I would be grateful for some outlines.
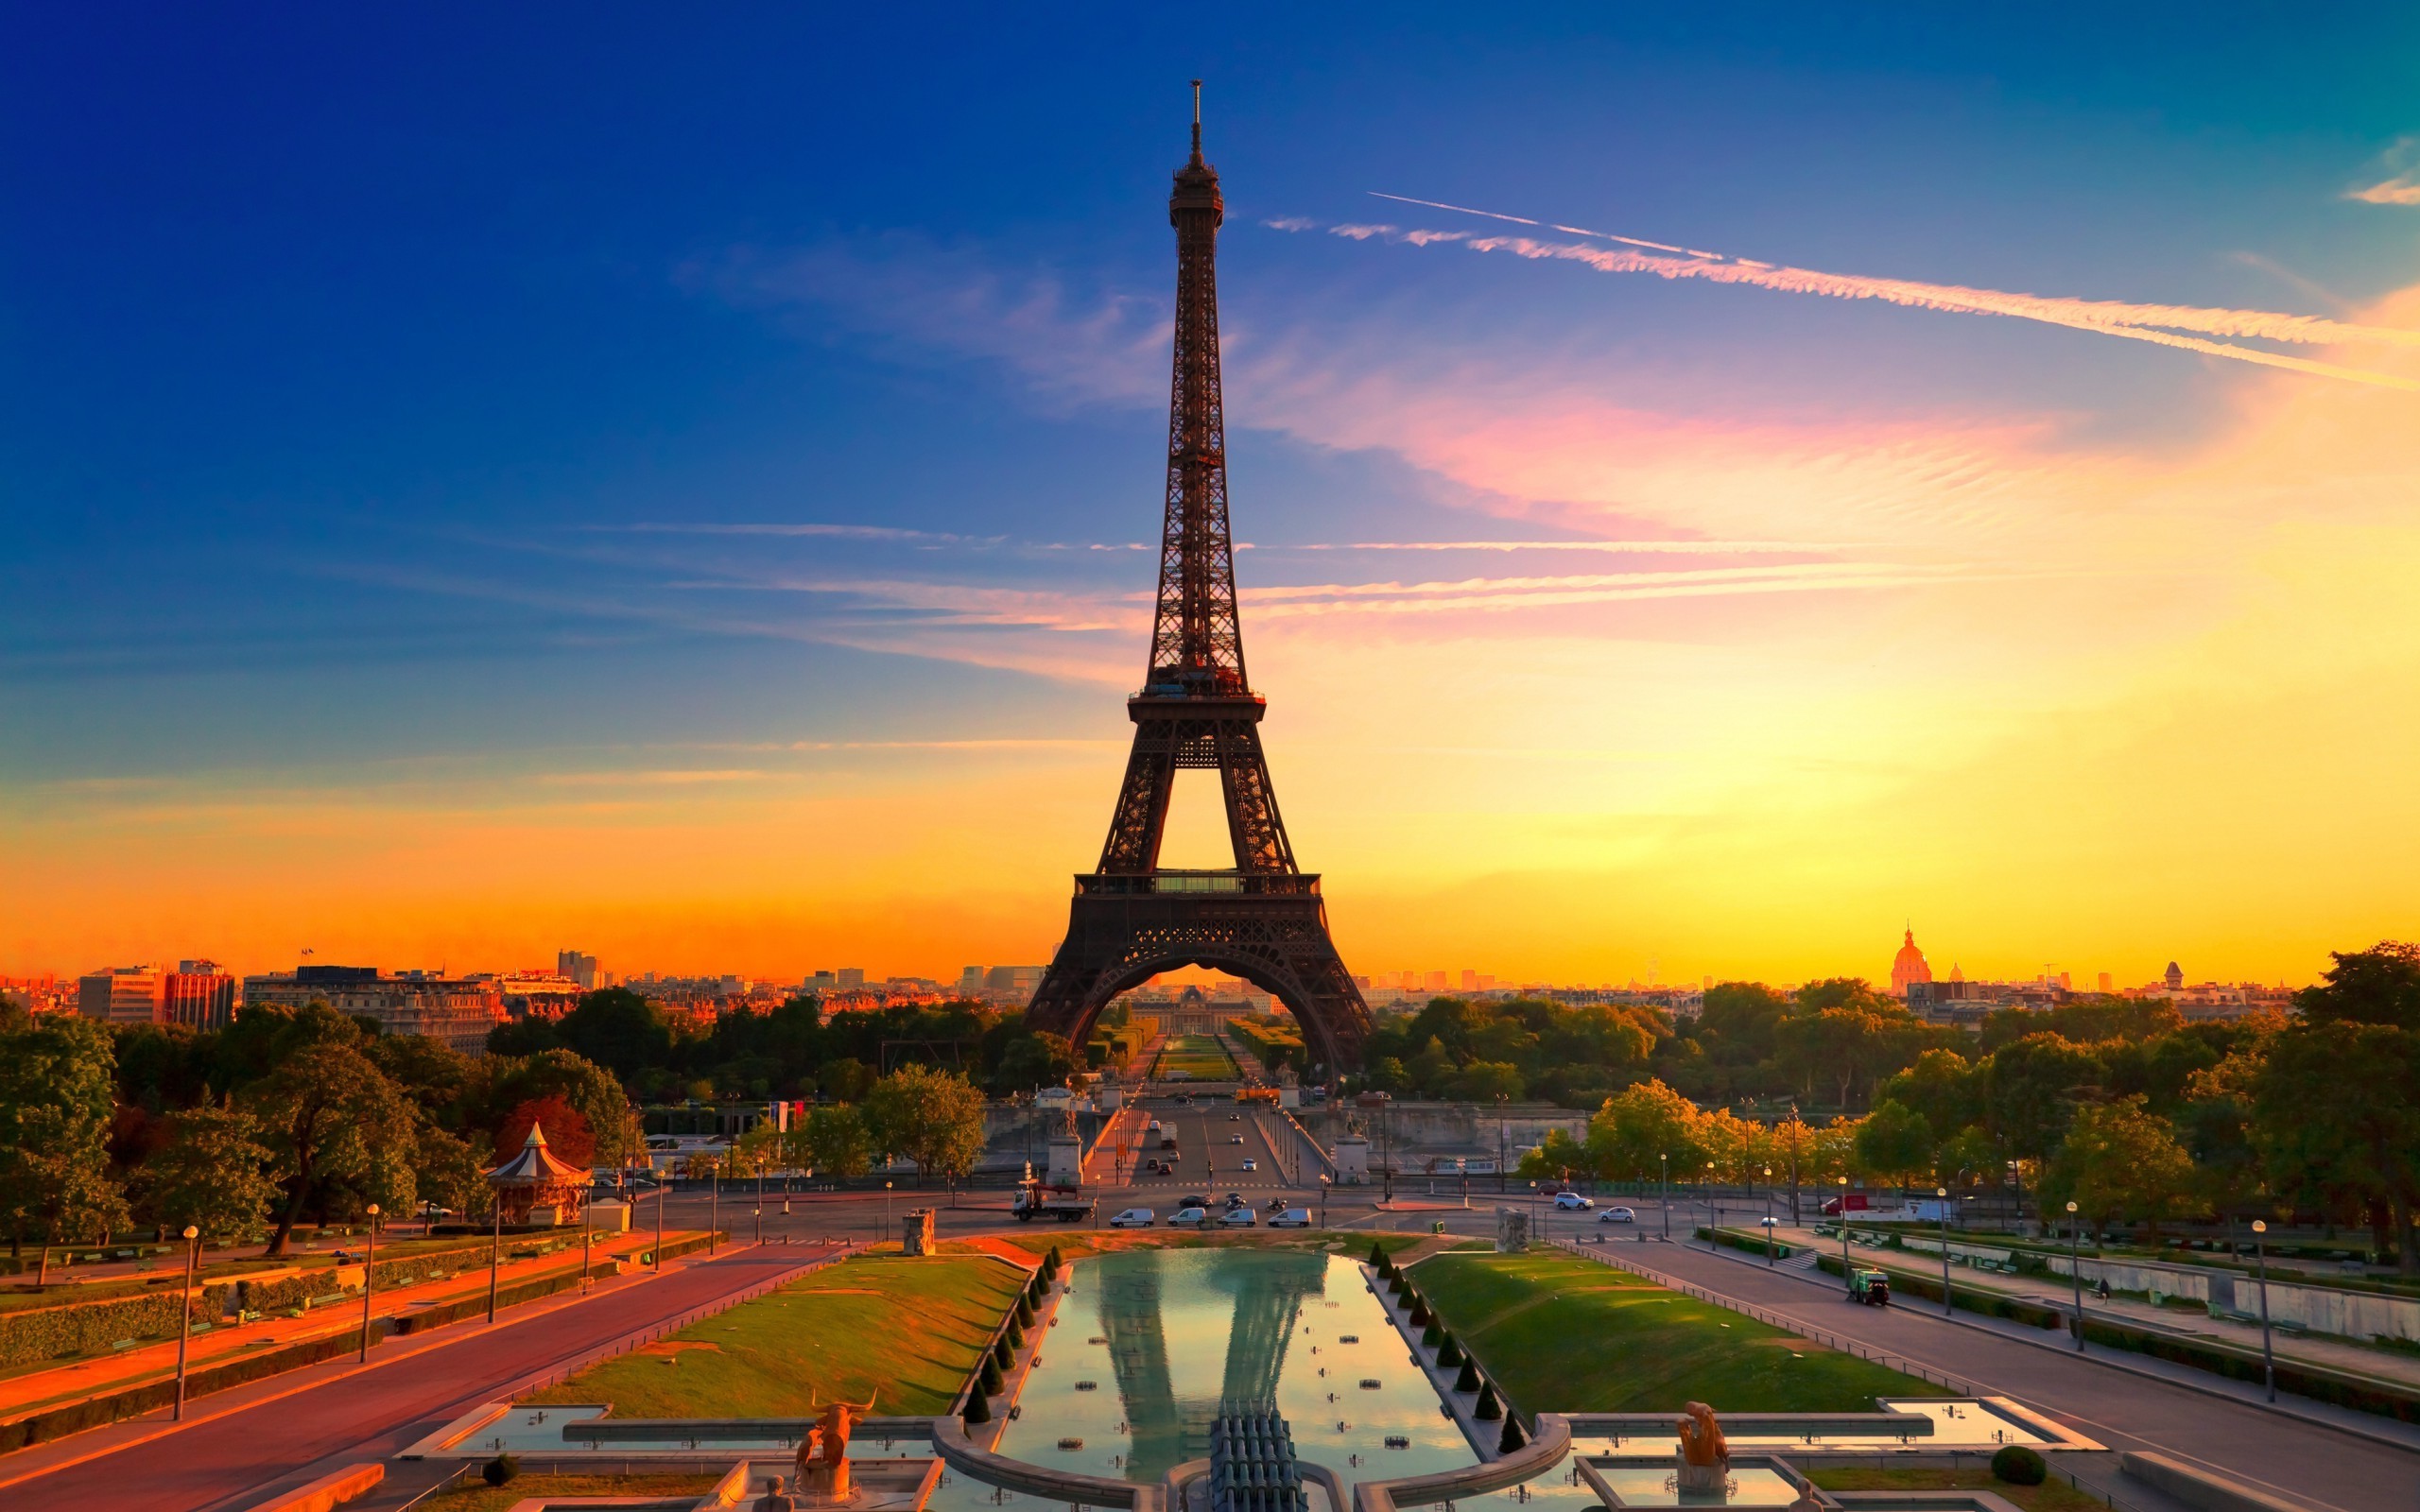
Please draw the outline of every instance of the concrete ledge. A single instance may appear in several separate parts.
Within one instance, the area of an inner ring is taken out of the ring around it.
[[[1132,1512],[1162,1512],[1163,1489],[1159,1486],[1057,1470],[1003,1455],[974,1445],[959,1418],[932,1418],[931,1440],[942,1460],[950,1468],[985,1484],[1052,1500],[1096,1507],[1129,1509]]]
[[[2118,1459],[2122,1471],[2173,1498],[2207,1512],[2304,1512],[2302,1505],[2239,1482],[2193,1467],[2162,1453],[2144,1452],[2122,1452]]]
[[[1725,1413],[1720,1418],[1725,1434],[1745,1436],[1803,1438],[1808,1435],[1931,1437],[1936,1432],[1935,1419],[1924,1414],[1887,1412],[1860,1414]],[[1565,1415],[1574,1436],[1675,1437],[1680,1413],[1576,1413]]]
[[[1401,1507],[1429,1505],[1489,1492],[1541,1477],[1563,1460],[1569,1452],[1572,1435],[1570,1422],[1563,1414],[1539,1413],[1535,1437],[1521,1449],[1495,1460],[1435,1474],[1387,1481],[1358,1482],[1354,1494],[1355,1512],[1392,1512]]]
[[[796,1440],[818,1421],[814,1418],[735,1419],[696,1418],[656,1419],[606,1418],[567,1421],[561,1432],[565,1441],[594,1443],[659,1440],[668,1443],[761,1440],[768,1437]],[[854,1435],[860,1438],[925,1440],[931,1436],[933,1418],[925,1417],[866,1417],[856,1419]]]
[[[385,1478],[384,1464],[372,1462],[350,1466],[322,1477],[280,1497],[255,1504],[248,1512],[325,1512],[360,1496],[379,1485]]]

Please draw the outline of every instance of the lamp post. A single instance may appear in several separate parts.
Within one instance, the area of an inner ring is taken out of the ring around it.
[[[491,1258],[491,1282],[488,1300],[487,1322],[493,1326],[496,1316],[500,1276],[502,1191],[498,1188],[493,1191],[493,1223]]]
[[[659,1177],[657,1183],[658,1210],[657,1233],[657,1243],[650,1254],[650,1267],[660,1274],[663,1260],[662,1251],[665,1240],[666,1208],[667,1190],[666,1179]]]
[[[710,1257],[715,1253],[717,1234],[718,1224],[718,1192],[720,1162],[719,1157],[710,1167],[710,1215],[707,1251]]]
[[[1323,1173],[1319,1176],[1321,1211],[1320,1222],[1322,1228],[1325,1229],[1325,1217],[1327,1198],[1332,1183],[1331,1177]]]
[[[1719,1228],[1719,1211],[1713,1187],[1717,1163],[1710,1160],[1705,1165],[1704,1194],[1708,1211],[1709,1253],[1715,1252],[1719,1246],[1716,1240],[1716,1235]]]
[[[1801,1221],[1799,1194],[1800,1179],[1800,1161],[1799,1149],[1801,1122],[1797,1107],[1793,1101],[1790,1110],[1791,1149],[1790,1154],[1790,1222],[1796,1227]]]
[[[1775,1263],[1776,1254],[1774,1228],[1775,1221],[1772,1211],[1772,1167],[1766,1166],[1763,1173],[1765,1177],[1765,1199],[1768,1211],[1763,1220],[1768,1241],[1768,1263],[1770,1267]]]
[[[172,1420],[182,1420],[185,1396],[187,1351],[191,1330],[190,1300],[199,1251],[199,1229],[189,1224],[182,1232],[188,1251],[183,1288],[182,1325],[179,1337],[176,1392]]]
[[[894,1183],[887,1178],[884,1184],[885,1197],[884,1221],[883,1232],[886,1236],[890,1232],[890,1194]],[[877,1243],[882,1242],[881,1236],[877,1236]]]
[[[2275,1402],[2276,1394],[2269,1304],[2266,1290],[2265,1261],[2265,1221],[2256,1219],[2251,1226],[2255,1235],[2256,1253],[2262,1324],[2264,1373],[2267,1400]]]
[[[1842,1248],[1842,1273],[1844,1283],[1852,1283],[1850,1268],[1850,1236],[1846,1204],[1848,1178],[1845,1175],[1838,1178],[1841,1191],[1840,1213],[1840,1228]]]
[[[1669,1160],[1668,1152],[1659,1154],[1659,1204],[1661,1209],[1662,1237],[1668,1243],[1669,1239]]]
[[[366,1210],[370,1220],[368,1246],[364,1268],[362,1332],[357,1362],[365,1364],[372,1325],[372,1295],[374,1291],[375,1250],[381,1209],[373,1202]]]
[[[1950,1286],[1947,1210],[1947,1192],[1945,1186],[1937,1188],[1937,1197],[1940,1202],[1940,1221],[1945,1317],[1951,1316],[1953,1313]]]
[[[581,1289],[584,1295],[592,1288],[593,1222],[593,1213],[585,1200],[582,1205],[583,1229],[583,1266],[581,1280]]]
[[[2073,1285],[2076,1350],[2084,1351],[2083,1302],[2081,1280],[2078,1203],[2069,1199],[2065,1205],[2070,1229],[2071,1275]]]

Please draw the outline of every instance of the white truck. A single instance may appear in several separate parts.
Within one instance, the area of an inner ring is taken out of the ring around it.
[[[1054,1218],[1063,1223],[1081,1222],[1094,1216],[1098,1200],[1083,1196],[1079,1188],[1051,1186],[1037,1178],[1030,1178],[1021,1183],[1011,1207],[1012,1215],[1022,1222],[1030,1222],[1038,1218]]]

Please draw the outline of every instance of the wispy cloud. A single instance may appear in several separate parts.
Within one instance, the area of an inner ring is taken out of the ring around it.
[[[1838,550],[1839,544],[1776,541],[1655,540],[1369,541],[1296,544],[1281,549],[1318,552],[1351,551],[1445,552],[1460,551],[1510,552],[1541,551],[1570,551],[1627,555],[1739,555],[1812,553]]]
[[[1480,252],[1510,252],[1525,258],[1573,261],[1606,273],[1645,273],[1669,280],[1700,280],[1848,300],[1868,300],[1945,312],[2010,317],[2137,340],[2315,375],[2420,393],[2420,380],[2337,365],[2206,338],[2215,335],[2308,344],[2369,344],[2420,347],[2420,330],[2358,325],[2324,318],[2264,311],[2081,300],[1792,267],[1441,202],[1381,194],[1383,198],[1621,245],[1613,248],[1520,235],[1478,236],[1450,232],[1401,232],[1391,226],[1347,224],[1330,230],[1354,240],[1384,239],[1420,246],[1457,244]]]
[[[820,523],[772,523],[641,522],[629,524],[582,525],[580,530],[606,533],[821,538],[954,545],[997,545],[1009,539],[1004,536],[983,537],[875,525]]]
[[[2347,191],[2345,198],[2367,203],[2394,206],[2420,206],[2420,134],[2401,138],[2380,157],[2377,164],[2389,174],[2384,180]]]

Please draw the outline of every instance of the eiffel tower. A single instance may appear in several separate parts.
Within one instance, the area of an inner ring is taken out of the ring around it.
[[[1239,976],[1271,993],[1291,1011],[1327,1075],[1359,1065],[1372,1016],[1330,939],[1319,876],[1299,870],[1281,818],[1258,730],[1267,704],[1247,680],[1236,603],[1228,507],[1215,273],[1216,236],[1224,214],[1218,176],[1201,151],[1200,86],[1196,80],[1191,158],[1175,175],[1168,211],[1177,237],[1178,275],[1165,517],[1155,623],[1144,688],[1127,701],[1135,737],[1098,869],[1076,877],[1068,932],[1028,1010],[1027,1024],[1081,1043],[1110,1000],[1162,971],[1195,964]],[[1224,871],[1164,869],[1159,857],[1175,774],[1180,767],[1219,770],[1235,865]]]

